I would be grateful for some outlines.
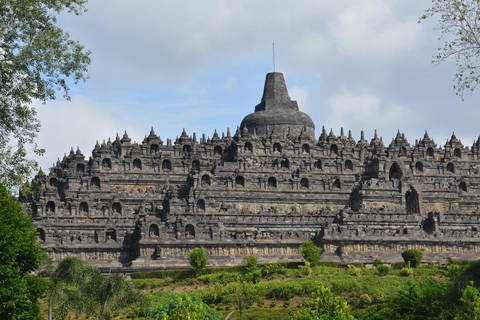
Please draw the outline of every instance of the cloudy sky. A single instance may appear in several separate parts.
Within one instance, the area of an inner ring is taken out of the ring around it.
[[[316,137],[320,135],[322,126],[339,134],[341,126],[358,140],[362,129],[370,140],[376,128],[388,145],[399,128],[412,144],[427,131],[437,144],[443,145],[453,132],[469,147],[480,134],[479,92],[462,100],[453,92],[454,60],[434,68],[430,61],[441,44],[435,18],[418,24],[418,19],[430,4],[431,0],[313,0],[307,1],[259,0],[227,1],[216,0],[152,1],[103,0],[87,3],[88,12],[79,17],[66,14],[60,17],[61,26],[92,51],[89,82],[72,87],[70,102],[60,99],[37,106],[42,128],[38,138],[38,144],[48,150],[39,160],[42,168],[47,168],[72,147],[78,147],[89,157],[96,141],[111,138],[126,130],[132,139],[141,142],[152,126],[165,142],[167,138],[175,139],[185,128],[189,134],[212,136],[215,129],[222,133],[229,127],[234,131],[243,119],[260,102],[266,73],[273,71],[271,43],[275,43],[275,70],[284,74],[291,98],[298,101],[299,108],[311,116],[316,126]]]

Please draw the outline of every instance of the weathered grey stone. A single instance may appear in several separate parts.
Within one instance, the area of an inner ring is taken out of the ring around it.
[[[282,74],[272,73],[267,75],[263,98],[253,113],[247,116],[232,137],[229,130],[221,138],[216,131],[211,139],[191,137],[184,131],[173,143],[169,138],[166,145],[152,130],[141,144],[133,143],[126,133],[112,141],[97,143],[90,158],[86,159],[80,150],[70,152],[45,177],[33,182],[39,187],[35,198],[20,197],[37,230],[44,249],[56,259],[75,253],[103,268],[124,269],[172,268],[186,266],[185,254],[194,247],[203,246],[214,265],[237,265],[246,255],[256,254],[262,262],[299,260],[298,245],[312,238],[323,247],[325,260],[370,262],[377,257],[392,262],[400,260],[400,253],[407,248],[418,248],[424,252],[426,261],[443,262],[447,257],[477,259],[480,251],[480,210],[478,200],[480,184],[480,139],[470,148],[464,146],[454,135],[443,147],[438,147],[427,133],[412,146],[400,132],[387,147],[377,133],[369,143],[362,134],[358,143],[351,135],[328,133],[324,129],[316,140],[312,119],[298,110],[296,102],[290,100]]]

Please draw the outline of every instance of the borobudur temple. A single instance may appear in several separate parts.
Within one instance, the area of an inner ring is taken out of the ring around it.
[[[324,260],[347,263],[353,261],[370,262],[377,258],[387,262],[399,261],[403,250],[413,248],[423,250],[425,261],[442,262],[448,258],[477,259],[480,251],[480,210],[478,198],[480,193],[480,138],[470,147],[464,146],[454,135],[441,148],[426,134],[413,147],[400,131],[388,146],[376,135],[368,142],[362,133],[359,141],[341,131],[339,136],[324,129],[316,140],[314,123],[308,115],[299,111],[297,102],[290,99],[282,73],[274,72],[267,75],[262,99],[253,112],[245,117],[235,132],[220,136],[215,132],[212,138],[189,136],[184,129],[179,139],[164,142],[152,130],[141,144],[133,143],[126,133],[112,141],[97,144],[88,160],[78,149],[65,156],[49,173],[33,180],[34,196],[19,196],[38,233],[42,246],[56,261],[70,254],[76,254],[99,267],[122,270],[135,270],[159,268],[177,268],[187,266],[186,253],[195,247],[204,246],[212,265],[220,266],[237,264],[248,255],[255,254],[263,262],[300,261],[299,244],[311,239],[322,247]]]

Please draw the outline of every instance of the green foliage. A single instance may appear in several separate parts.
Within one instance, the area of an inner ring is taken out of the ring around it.
[[[311,294],[312,299],[302,303],[300,311],[296,314],[294,319],[301,320],[308,320],[312,319],[327,320],[333,319],[340,320],[353,320],[354,318],[351,314],[350,309],[346,301],[341,296],[334,297],[329,288],[327,288],[322,286],[315,292]]]
[[[394,268],[392,269],[399,270],[405,267],[406,265],[406,263],[404,262],[395,262],[392,267]]]
[[[476,287],[476,288],[480,288],[480,261],[473,261],[469,264],[464,264],[453,277],[452,282],[451,288],[449,292],[449,296],[448,301],[458,301],[462,296],[465,289],[468,285],[472,285]]]
[[[480,82],[480,68],[478,59],[480,43],[480,29],[477,24],[480,18],[480,2],[477,0],[463,0],[459,1],[447,0],[432,0],[432,7],[426,10],[424,15],[420,17],[419,22],[431,16],[438,16],[439,19],[437,28],[447,37],[443,47],[438,48],[438,53],[433,58],[433,63],[437,65],[450,58],[454,59],[456,63],[457,69],[454,79],[456,83],[454,86],[457,95],[463,96],[465,92],[473,93],[476,87]]]
[[[299,266],[300,269],[305,276],[311,276],[312,274],[312,270],[310,266],[310,261],[309,263],[306,259],[305,262],[306,263],[302,266]]]
[[[259,269],[258,261],[258,257],[254,255],[247,256],[249,257],[244,258],[242,262],[245,266],[246,271],[249,272],[255,271]]]
[[[261,267],[262,276],[269,278],[275,275],[285,275],[286,273],[286,268],[281,264],[268,262],[264,264]]]
[[[190,264],[194,269],[197,276],[203,272],[208,264],[208,257],[205,252],[202,246],[198,248],[196,248],[191,251],[187,253],[187,258]]]
[[[245,278],[247,282],[250,282],[255,284],[259,282],[261,279],[262,274],[260,270],[255,270],[257,271],[248,272],[250,273],[245,274]]]
[[[240,319],[242,319],[242,314],[244,309],[248,309],[253,303],[259,301],[259,296],[257,291],[254,285],[250,283],[235,283],[229,288],[231,293],[224,298],[224,302],[229,302],[234,304],[235,308],[239,311]]]
[[[457,310],[454,320],[480,320],[480,291],[474,286],[473,281],[464,289],[462,296],[459,300],[460,303]]]
[[[415,268],[420,265],[423,255],[422,251],[415,249],[409,249],[402,252],[402,256],[406,264],[410,262],[410,267]]]
[[[360,306],[364,308],[372,303],[372,298],[367,294],[362,294],[360,297]]]
[[[414,275],[413,267],[412,269],[410,266],[410,261],[408,261],[407,266],[401,269],[399,274],[400,276],[409,277]]]
[[[391,269],[390,267],[382,265],[378,265],[380,266],[377,266],[377,270],[379,275],[384,276],[389,274]]]
[[[300,251],[305,260],[311,263],[315,263],[321,259],[321,249],[310,240],[311,241],[307,241],[300,245]]]
[[[348,267],[349,272],[351,276],[353,276],[357,277],[362,275],[362,269],[352,264],[349,264]]]
[[[381,260],[377,259],[375,259],[373,263],[376,268],[378,268],[378,266],[383,266],[383,262]]]
[[[40,244],[37,240],[35,229],[32,228],[31,221],[23,212],[21,206],[17,201],[15,197],[11,196],[4,185],[0,185],[0,319],[41,319],[40,314],[40,307],[38,299],[44,292],[47,288],[47,284],[42,278],[30,275],[30,273],[38,269],[42,262],[44,254],[40,248]]]
[[[87,67],[90,62],[89,53],[81,44],[70,39],[69,35],[56,25],[58,15],[63,11],[72,12],[78,16],[83,11],[86,0],[52,0],[22,1],[5,0],[0,2],[0,181],[8,188],[20,186],[25,177],[29,175],[36,166],[36,161],[26,159],[27,151],[27,146],[31,146],[36,154],[42,154],[43,150],[38,148],[34,141],[40,128],[40,124],[36,116],[36,110],[31,104],[34,99],[43,102],[54,98],[57,90],[63,91],[64,97],[69,98],[69,89],[66,79],[71,77],[75,83],[86,80]]]
[[[54,306],[61,319],[66,317],[71,310],[75,310],[78,313],[85,313],[93,315],[97,318],[102,319],[110,318],[115,312],[122,308],[136,304],[140,305],[140,311],[147,309],[148,302],[145,296],[135,288],[134,284],[119,274],[112,274],[106,277],[102,273],[98,268],[86,265],[82,260],[77,257],[71,256],[60,261],[55,272],[55,276],[51,277],[51,282],[55,281],[56,291],[52,295],[54,299]]]
[[[210,307],[194,294],[190,293],[171,296],[167,302],[159,306],[154,306],[149,309],[149,316],[156,320],[220,320],[220,316],[217,310]]]

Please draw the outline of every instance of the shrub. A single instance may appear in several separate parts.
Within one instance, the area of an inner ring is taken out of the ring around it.
[[[205,253],[203,247],[199,247],[201,248],[196,248],[191,251],[187,253],[187,258],[191,266],[194,268],[196,276],[197,276],[203,272],[208,264],[208,257]]]
[[[379,274],[379,275],[383,276],[388,275],[390,271],[390,267],[382,265],[378,265],[380,266],[377,266],[377,270]]]
[[[176,295],[171,296],[168,302],[158,306],[151,307],[149,311],[149,316],[155,320],[184,319],[193,319],[197,319],[220,320],[219,313],[214,309],[210,307],[195,295],[191,293]]]
[[[353,265],[354,264],[349,264],[348,267],[349,272],[351,276],[353,276],[357,277],[361,275],[362,273],[362,272],[360,268]]]
[[[283,305],[284,308],[288,308],[290,305],[290,301],[288,300],[286,300]]]
[[[364,264],[360,262],[353,262],[349,264],[353,266],[354,266],[358,268],[365,268]]]
[[[261,278],[261,274],[262,275],[260,270],[255,270],[257,271],[253,271],[246,274],[245,277],[247,281],[252,283],[255,284],[259,282]]]
[[[305,260],[305,265],[301,266],[298,267],[302,270],[302,273],[307,276],[313,275],[312,274],[312,270],[310,266],[310,262],[306,261]]]
[[[270,305],[271,308],[274,308],[277,304],[277,302],[276,301],[272,301]]]
[[[377,259],[375,259],[373,263],[376,268],[378,268],[378,266],[383,266],[383,262],[381,260]]]
[[[258,262],[258,257],[254,255],[251,255],[243,259],[242,263],[243,263],[247,272],[251,272],[255,271],[259,269]]]
[[[401,276],[410,277],[408,276],[413,276],[414,274],[413,268],[410,267],[410,262],[408,262],[407,265],[407,267],[401,269],[400,273],[398,274]]]
[[[385,301],[387,297],[384,293],[380,291],[376,291],[372,296],[373,300],[373,302],[378,303],[384,302]]]
[[[268,263],[263,264],[261,269],[262,275],[267,277],[272,276],[276,274],[282,275],[286,274],[286,269],[282,264],[276,263],[266,262]]]
[[[399,270],[405,267],[406,265],[406,263],[404,262],[395,262],[393,266],[393,269]]]
[[[362,294],[360,297],[360,305],[363,309],[364,308],[372,303],[372,298],[367,294]]]
[[[334,261],[319,261],[314,264],[316,266],[321,266],[334,268],[338,268],[338,262]]]
[[[296,314],[294,319],[302,320],[313,319],[325,319],[348,320],[354,320],[354,319],[350,312],[350,308],[344,298],[340,296],[334,297],[331,290],[322,286],[315,292],[311,294],[312,299],[302,303],[300,311]]]
[[[414,268],[420,265],[423,255],[422,251],[415,249],[409,249],[402,252],[402,256],[405,262],[406,263],[410,262],[410,267]]]
[[[321,256],[321,249],[310,240],[311,241],[307,241],[300,245],[300,251],[305,260],[311,263],[314,263],[320,260]]]

